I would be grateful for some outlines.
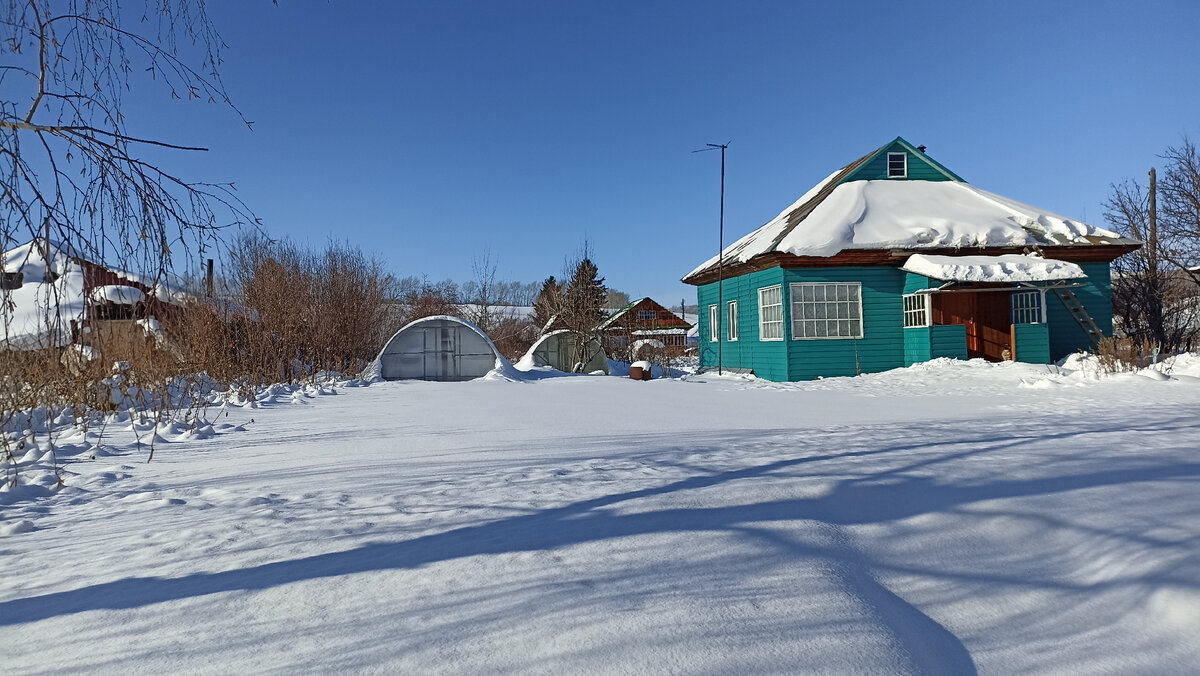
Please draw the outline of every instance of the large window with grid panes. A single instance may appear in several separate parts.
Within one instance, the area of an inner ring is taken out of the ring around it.
[[[1034,290],[1028,291],[1017,291],[1012,293],[1010,301],[1011,313],[1011,324],[1040,323],[1041,319],[1041,292]]]
[[[903,326],[906,328],[930,326],[930,300],[928,294],[908,294],[903,296]]]
[[[791,299],[792,339],[850,339],[863,337],[861,283],[791,283],[789,289]]]
[[[783,339],[782,285],[777,285],[772,287],[760,288],[758,292],[760,325],[759,330],[760,341],[778,341]]]

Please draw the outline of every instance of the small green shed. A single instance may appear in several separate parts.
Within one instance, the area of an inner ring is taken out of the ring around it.
[[[699,313],[701,369],[727,368],[779,382],[882,371],[939,357],[1001,359],[1046,363],[1091,345],[1112,331],[1110,261],[1141,246],[1139,242],[975,187],[899,137],[831,174],[772,220],[738,240],[682,279],[698,287]]]

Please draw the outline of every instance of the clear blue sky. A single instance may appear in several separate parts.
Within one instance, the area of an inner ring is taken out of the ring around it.
[[[255,131],[214,105],[151,101],[131,128],[179,143],[207,145],[210,153],[171,160],[190,178],[234,181],[271,234],[321,244],[332,234],[382,256],[395,274],[469,280],[472,258],[489,249],[502,278],[532,282],[560,272],[563,261],[587,236],[610,286],[671,305],[696,294],[678,279],[717,251],[719,154],[690,152],[707,144],[731,141],[727,159],[726,244],[767,221],[828,173],[899,135],[928,147],[930,155],[981,188],[1103,226],[1102,207],[1112,181],[1143,177],[1160,152],[1186,135],[1200,136],[1200,2],[732,2],[280,2],[261,1],[208,3],[226,44],[224,82]]]

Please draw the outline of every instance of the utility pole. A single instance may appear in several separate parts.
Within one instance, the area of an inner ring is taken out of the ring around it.
[[[1156,169],[1152,167],[1149,171],[1149,228],[1148,239],[1149,237],[1147,256],[1149,271],[1153,280],[1157,272],[1157,227],[1156,204]]]
[[[1150,327],[1154,334],[1154,338],[1160,346],[1164,344],[1166,335],[1163,319],[1163,309],[1164,291],[1160,286],[1157,267],[1157,244],[1156,169],[1152,167],[1149,171],[1148,220],[1148,238],[1147,249],[1148,281],[1150,286],[1151,300],[1148,304]]]

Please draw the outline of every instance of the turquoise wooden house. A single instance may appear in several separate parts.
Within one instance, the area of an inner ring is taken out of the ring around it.
[[[1112,331],[1110,261],[1139,247],[1140,243],[1080,222],[976,188],[900,137],[831,174],[772,220],[737,241],[682,279],[698,287],[701,368],[750,372],[769,380],[788,381],[883,371],[939,357],[1001,359],[1047,363],[1089,346]]]

